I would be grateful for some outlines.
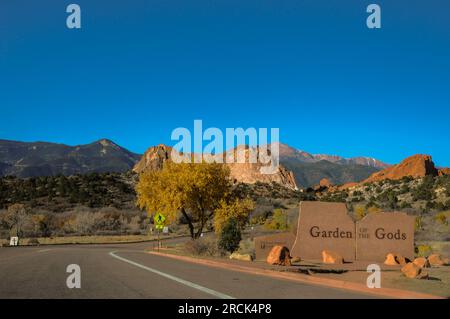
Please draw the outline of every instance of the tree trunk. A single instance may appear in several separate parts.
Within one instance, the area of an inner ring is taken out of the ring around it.
[[[186,219],[188,223],[189,228],[191,237],[193,239],[195,239],[194,226],[189,216],[186,212],[184,208],[181,208],[181,212],[182,214]]]

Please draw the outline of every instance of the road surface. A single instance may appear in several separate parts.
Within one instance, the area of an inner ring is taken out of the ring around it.
[[[178,298],[182,299],[197,298],[367,298],[372,296],[349,291],[305,284],[211,267],[149,254],[143,250],[152,246],[152,243],[140,243],[136,244],[82,245],[0,248],[0,298]],[[81,270],[81,288],[68,289],[66,282],[67,278],[70,274],[65,271],[69,264],[78,264]]]

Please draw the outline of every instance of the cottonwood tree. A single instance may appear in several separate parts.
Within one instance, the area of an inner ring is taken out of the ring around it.
[[[8,208],[6,213],[2,217],[2,224],[12,233],[17,236],[22,236],[22,229],[27,220],[29,216],[28,211],[25,206],[26,205],[20,204],[11,204]]]
[[[219,208],[215,210],[214,221],[214,229],[216,233],[220,234],[224,226],[228,223],[230,219],[234,219],[241,230],[248,220],[249,213],[254,210],[255,206],[254,202],[251,199],[247,198],[242,200],[236,199],[231,202],[221,201]]]
[[[137,202],[139,207],[146,210],[149,215],[159,212],[165,215],[169,222],[173,222],[178,218],[179,211],[187,221],[192,239],[199,238],[208,220],[212,218],[216,209],[220,207],[222,202],[228,198],[231,192],[231,183],[229,178],[230,174],[229,168],[224,165],[216,163],[175,163],[167,161],[164,165],[162,170],[154,171],[144,171],[140,176],[136,189],[138,198]]]

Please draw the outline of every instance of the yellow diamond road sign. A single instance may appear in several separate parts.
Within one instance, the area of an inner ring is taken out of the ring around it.
[[[165,216],[160,213],[156,213],[154,217],[154,224],[159,225],[163,225],[166,219]]]

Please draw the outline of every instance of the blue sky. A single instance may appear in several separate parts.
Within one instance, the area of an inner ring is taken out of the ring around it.
[[[280,141],[312,153],[336,154],[347,157],[365,155],[393,164],[415,153],[430,153],[438,165],[450,167],[450,2],[446,1],[282,0],[189,0],[95,1],[91,0],[47,1],[2,0],[0,4],[0,101],[1,115],[0,138],[27,141],[41,140],[76,145],[106,137],[135,152],[142,152],[149,146],[160,143],[173,144],[169,137],[175,127],[193,128],[193,119],[202,119],[204,127],[280,127]],[[366,5],[377,2],[382,8],[382,29],[370,31],[366,26]],[[82,30],[66,29],[66,6],[71,3],[80,4],[82,12]]]

